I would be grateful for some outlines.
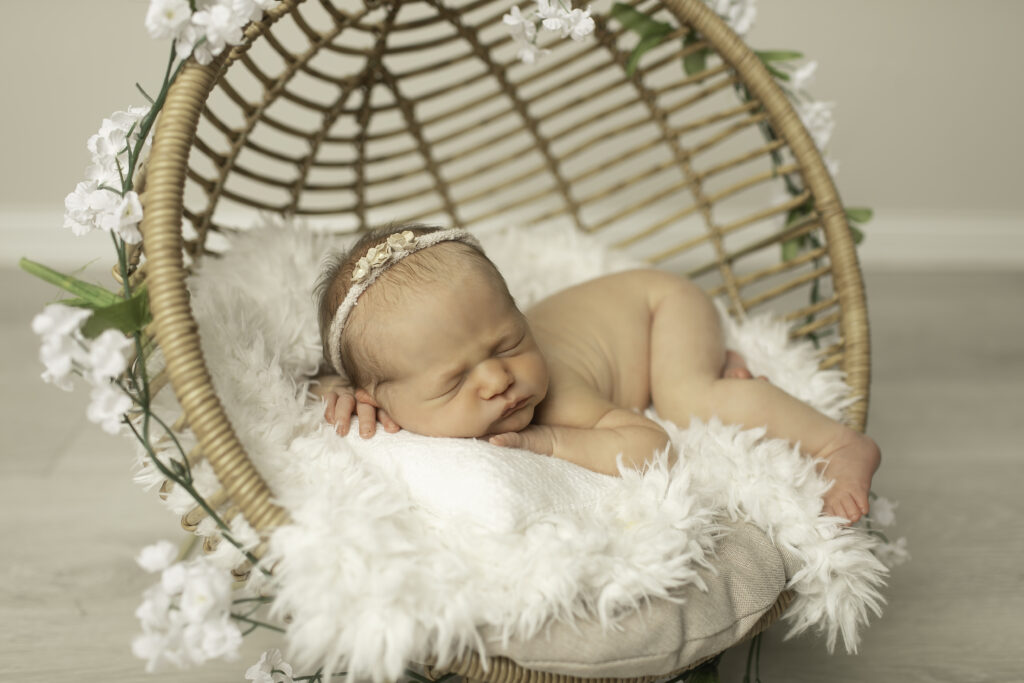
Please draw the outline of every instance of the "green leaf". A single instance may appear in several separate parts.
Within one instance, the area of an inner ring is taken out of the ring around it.
[[[84,306],[93,310],[93,315],[86,320],[82,328],[83,335],[87,338],[94,338],[108,329],[116,329],[127,335],[140,331],[152,320],[148,305],[148,298],[145,285],[134,291],[130,299],[120,299],[115,303],[105,306]]]
[[[803,58],[804,54],[794,51],[774,50],[776,51],[755,51],[755,54],[766,64],[776,61],[788,61]]]
[[[802,237],[790,239],[782,243],[782,261],[787,262],[797,257],[801,251],[802,245]]]
[[[860,223],[865,223],[871,221],[873,217],[873,210],[869,208],[846,208],[846,215],[849,221]]]
[[[614,3],[610,16],[620,22],[626,29],[636,32],[645,38],[656,35],[661,36],[668,34],[672,30],[670,25],[659,21],[627,4],[621,3]]]
[[[118,295],[100,286],[88,283],[72,276],[66,275],[40,264],[22,257],[19,262],[19,266],[27,272],[63,289],[86,301],[92,306],[106,306],[123,300]]]
[[[659,44],[664,41],[664,35],[651,35],[641,39],[628,57],[626,67],[626,73],[629,77],[633,76],[642,55]]]
[[[790,81],[790,75],[766,63],[765,65],[768,71],[776,78],[780,80],[786,81]]]
[[[853,239],[855,245],[859,245],[863,242],[865,235],[860,229],[853,225],[850,225],[850,229]]]
[[[683,65],[685,73],[689,76],[705,71],[707,58],[710,51],[706,48],[699,51],[686,55],[683,59]],[[691,32],[684,37],[683,44],[684,49],[701,40],[695,33]]]

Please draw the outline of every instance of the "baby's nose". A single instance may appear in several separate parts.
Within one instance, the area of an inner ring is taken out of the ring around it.
[[[514,378],[512,374],[505,365],[496,359],[490,359],[482,364],[479,369],[481,374],[481,394],[483,398],[488,399],[503,393],[513,384]]]

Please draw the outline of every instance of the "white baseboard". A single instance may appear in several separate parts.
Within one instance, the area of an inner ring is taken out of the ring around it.
[[[998,213],[979,211],[932,213],[902,210],[878,210],[873,221],[864,227],[866,238],[859,251],[862,265],[865,269],[890,270],[900,269],[933,270],[1024,269],[1024,213]],[[114,264],[110,238],[97,232],[78,238],[62,227],[62,213],[58,211],[10,211],[0,209],[0,267],[15,266],[19,258],[24,256],[59,269],[74,269],[94,261],[106,268]]]

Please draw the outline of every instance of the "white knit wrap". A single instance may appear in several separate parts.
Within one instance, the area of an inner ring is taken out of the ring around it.
[[[460,229],[446,229],[408,238],[410,230],[392,234],[384,241],[367,251],[367,255],[360,259],[353,277],[354,284],[348,291],[345,298],[339,306],[328,333],[328,348],[331,363],[340,376],[346,377],[341,360],[341,336],[345,325],[359,298],[374,281],[386,270],[410,254],[446,241],[459,241],[473,246],[483,252],[482,247],[476,238],[467,231]]]

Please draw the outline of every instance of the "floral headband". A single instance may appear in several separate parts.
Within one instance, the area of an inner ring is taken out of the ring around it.
[[[345,373],[341,361],[341,335],[347,320],[363,292],[386,270],[410,254],[446,241],[459,241],[470,245],[482,251],[482,247],[475,237],[465,230],[457,229],[446,229],[432,232],[417,236],[410,230],[392,234],[386,240],[371,248],[357,262],[351,278],[353,284],[338,308],[329,330],[328,347],[331,362],[338,374],[344,377]]]

